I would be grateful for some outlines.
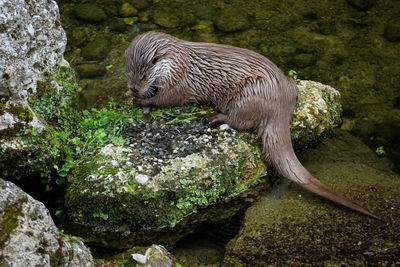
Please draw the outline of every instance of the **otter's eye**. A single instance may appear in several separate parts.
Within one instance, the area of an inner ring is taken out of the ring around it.
[[[154,59],[153,57],[152,63],[153,65],[156,64],[159,59],[160,58],[156,57]]]

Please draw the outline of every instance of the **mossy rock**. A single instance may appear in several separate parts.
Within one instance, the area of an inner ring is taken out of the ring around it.
[[[96,235],[92,238],[98,242],[103,239],[108,246],[119,248],[128,248],[133,245],[148,244],[155,242],[170,246],[186,234],[191,233],[200,222],[224,219],[231,216],[244,205],[222,204],[233,196],[248,190],[252,185],[259,184],[266,173],[266,167],[256,143],[251,143],[247,134],[236,135],[236,131],[213,129],[206,138],[204,135],[195,142],[193,153],[180,154],[179,150],[168,152],[174,157],[156,158],[133,146],[121,146],[107,145],[94,155],[84,157],[80,160],[74,173],[74,181],[67,191],[66,200],[67,209],[74,222],[80,225],[89,225],[80,234],[87,237],[95,229]],[[196,140],[195,135],[185,133],[179,128],[180,134]],[[206,213],[204,208],[211,206]]]
[[[75,7],[75,14],[77,18],[91,22],[99,22],[103,21],[107,19],[107,15],[106,14],[102,8],[95,4],[89,3],[85,3],[87,4],[82,4]]]
[[[66,156],[66,146],[68,142],[67,137],[73,129],[76,122],[77,102],[76,92],[78,88],[75,78],[75,74],[73,70],[68,67],[62,67],[60,66],[53,75],[49,76],[46,81],[37,83],[37,93],[31,95],[29,101],[29,108],[25,108],[21,106],[11,107],[6,108],[7,112],[16,112],[21,120],[32,120],[33,113],[41,123],[41,127],[27,127],[21,124],[7,131],[2,131],[5,137],[0,140],[0,165],[3,177],[9,177],[29,179],[33,179],[40,176],[43,182],[49,183],[51,179],[51,174],[56,171],[55,167],[62,166]]]
[[[219,15],[217,17],[215,22],[218,29],[222,31],[229,32],[235,31],[244,30],[250,27],[250,23],[248,19],[247,15],[245,11],[239,8],[234,7],[230,7],[221,10]]]
[[[231,203],[224,205],[225,201],[257,184],[266,172],[265,162],[261,155],[255,134],[241,133],[223,128],[209,129],[202,110],[198,117],[190,115],[190,125],[183,121],[173,127],[169,126],[183,114],[177,115],[173,119],[165,121],[163,116],[154,118],[149,125],[135,125],[132,131],[137,133],[131,139],[129,146],[117,146],[110,144],[91,154],[80,159],[73,174],[74,180],[66,195],[66,205],[73,222],[84,227],[80,227],[80,235],[89,236],[98,242],[102,239],[110,247],[125,248],[133,244],[147,244],[156,242],[169,246],[194,229],[201,222],[217,221],[228,217],[243,206],[243,202],[230,207]],[[331,130],[338,118],[339,106],[339,93],[331,87],[308,81],[300,81],[301,94],[308,95],[309,99],[301,96],[292,125],[295,140],[300,144],[315,141],[325,132]],[[200,136],[195,135],[192,131],[197,127],[200,131]],[[172,233],[169,226],[174,226]],[[179,136],[172,135],[175,131]],[[152,113],[160,113],[156,110]]]
[[[179,26],[181,22],[181,21],[177,13],[178,12],[175,8],[168,6],[159,6],[154,9],[153,14],[153,18],[155,23],[160,26],[168,28],[175,28]]]
[[[295,148],[299,148],[318,142],[321,138],[325,138],[327,134],[341,122],[340,118],[341,108],[339,92],[333,88],[327,85],[312,81],[298,80],[297,83],[299,89],[297,105],[295,110],[291,124],[291,129],[292,141]]]
[[[393,266],[399,264],[400,246],[400,223],[399,197],[400,191],[400,176],[390,171],[392,166],[386,158],[380,158],[358,139],[343,131],[336,131],[336,137],[326,141],[316,149],[305,152],[300,158],[305,167],[317,178],[340,194],[344,195],[365,207],[380,217],[382,221],[370,218],[328,201],[303,190],[295,184],[280,187],[272,193],[266,195],[246,212],[243,229],[236,238],[229,243],[223,264],[235,266],[262,266],[266,265],[279,266],[334,266],[338,265],[355,266]]]
[[[91,42],[86,45],[82,50],[82,56],[87,59],[92,60],[99,60],[103,59],[107,56],[111,49],[111,41],[109,38],[105,37],[97,37]]]

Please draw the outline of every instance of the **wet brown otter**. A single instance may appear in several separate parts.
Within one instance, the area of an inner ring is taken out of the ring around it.
[[[292,146],[289,125],[296,104],[298,89],[294,80],[285,76],[281,70],[273,63],[261,55],[249,50],[226,45],[185,41],[166,34],[155,32],[149,32],[138,36],[133,40],[126,52],[126,67],[129,90],[126,95],[133,97],[133,104],[144,107],[167,107],[178,106],[193,102],[212,102],[218,107],[221,113],[209,118],[210,124],[225,123],[238,130],[255,129],[263,143],[263,153],[267,159],[280,174],[298,184],[304,188],[330,200],[372,217],[377,218],[374,214],[343,196],[334,192],[315,179],[301,164],[295,154]]]

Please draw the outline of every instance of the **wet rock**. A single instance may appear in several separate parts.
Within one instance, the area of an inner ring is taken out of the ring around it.
[[[204,20],[214,20],[215,16],[216,18],[217,10],[211,6],[200,6],[195,9],[195,15],[201,19]]]
[[[293,58],[293,62],[296,66],[304,68],[303,67],[309,66],[315,63],[316,58],[314,55],[310,54],[306,54],[302,53],[304,54],[299,54],[297,55]]]
[[[398,18],[390,20],[385,28],[384,33],[385,38],[390,41],[392,42],[396,42],[400,41],[400,19]]]
[[[317,178],[337,192],[359,203],[379,216],[383,221],[376,220],[334,204],[310,193],[293,184],[280,186],[272,193],[265,196],[247,211],[242,229],[237,238],[228,244],[224,264],[228,266],[255,265],[262,266],[266,265],[283,266],[291,265],[308,266],[344,265],[353,266],[385,266],[398,265],[400,249],[399,245],[400,209],[399,211],[400,177],[391,171],[392,165],[387,159],[380,158],[358,139],[343,131],[337,131],[335,138],[329,139],[315,149],[303,153],[300,158],[304,166]]]
[[[211,21],[206,21],[202,20],[198,22],[197,23],[197,24],[191,28],[191,29],[201,33],[212,33],[214,31],[213,22]]]
[[[127,24],[125,23],[123,18],[112,18],[109,23],[108,25],[109,25],[110,30],[116,32],[121,33],[127,30]]]
[[[232,212],[240,208],[245,202],[231,206],[230,198],[236,199],[243,190],[251,190],[265,174],[266,170],[255,136],[248,133],[240,133],[225,127],[213,129],[209,127],[205,110],[194,111],[188,107],[160,113],[162,110],[152,110],[158,116],[148,123],[136,123],[124,130],[130,143],[124,146],[107,145],[91,155],[83,157],[77,164],[74,173],[74,183],[69,187],[66,199],[66,204],[73,222],[83,227],[80,235],[86,236],[86,231],[98,233],[98,238],[106,241],[109,247],[126,248],[133,244],[146,244],[156,241],[171,245],[184,235],[194,230],[199,223],[206,221],[215,221],[232,216]],[[302,144],[320,138],[321,134],[330,130],[335,124],[341,106],[337,102],[340,94],[331,87],[308,81],[299,81],[299,88],[304,91],[300,97],[292,127],[292,136],[296,142]],[[172,233],[168,226],[174,226]]]
[[[138,9],[145,9],[149,7],[152,3],[152,1],[150,0],[130,0],[129,2],[135,7]]]
[[[81,64],[77,66],[76,67],[77,70],[81,78],[93,78],[97,77],[102,76],[106,73],[106,69],[104,65],[92,63],[90,64]]]
[[[138,10],[135,7],[128,3],[123,3],[120,9],[120,14],[124,17],[130,17],[134,16],[138,14]]]
[[[82,45],[87,42],[88,38],[88,36],[86,32],[80,29],[73,29],[67,32],[68,40],[69,44],[72,44],[77,47]]]
[[[106,14],[102,8],[95,4],[89,3],[85,3],[87,4],[82,4],[75,7],[75,14],[77,18],[90,22],[99,22],[104,21],[108,18]]]
[[[175,28],[179,26],[180,22],[179,15],[178,17],[176,13],[177,11],[173,8],[171,7],[157,6],[153,13],[153,18],[155,23],[160,26],[168,28]]]
[[[92,60],[100,60],[105,58],[108,54],[111,48],[111,42],[109,38],[105,37],[97,37],[91,42],[86,45],[82,50],[82,55],[85,59]]]
[[[35,200],[13,184],[0,178],[0,263],[5,266],[94,266],[93,258],[82,242],[75,237],[62,235],[55,225],[48,211],[41,202]]]
[[[171,254],[162,246],[160,245],[152,245],[151,247],[146,250],[145,254],[140,254],[138,253],[132,254],[132,258],[137,262],[138,266],[145,267],[174,267],[176,266]]]
[[[197,32],[196,35],[193,36],[193,40],[199,42],[219,43],[219,39],[218,38],[215,34],[211,33],[203,32]]]
[[[366,11],[370,9],[374,4],[374,1],[372,0],[347,0],[348,4],[349,4],[357,9],[361,11]]]
[[[215,22],[218,29],[222,31],[230,32],[235,31],[244,30],[250,27],[250,23],[247,17],[247,15],[245,11],[239,8],[232,7],[228,7],[220,11],[219,15],[217,17]]]

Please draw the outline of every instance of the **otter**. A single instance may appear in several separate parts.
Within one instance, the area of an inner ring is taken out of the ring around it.
[[[209,118],[210,124],[227,124],[231,127],[238,130],[255,130],[262,141],[263,147],[262,152],[267,162],[271,164],[278,173],[306,189],[327,199],[374,218],[380,219],[366,209],[345,197],[336,193],[317,180],[305,169],[297,158],[292,146],[289,125],[296,105],[298,90],[295,80],[287,76],[272,62],[265,57],[250,50],[227,45],[185,41],[167,34],[156,32],[148,32],[135,37],[126,51],[126,68],[129,91],[125,94],[132,99],[132,103],[149,111],[151,107],[166,107],[181,106],[189,103],[210,102],[216,105],[221,113]]]

